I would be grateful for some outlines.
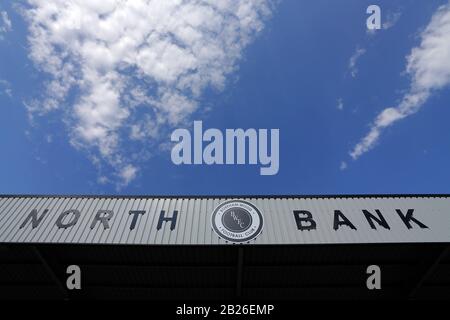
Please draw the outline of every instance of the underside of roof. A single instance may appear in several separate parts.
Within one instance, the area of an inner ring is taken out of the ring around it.
[[[310,299],[450,299],[450,251],[448,245],[438,244],[331,245],[257,246],[236,245],[232,246],[127,246],[105,245],[58,245],[2,244],[0,248],[0,299],[137,299],[190,301],[195,300],[222,301],[241,300],[276,301]],[[367,290],[367,266],[377,264],[381,269],[382,290]],[[67,267],[74,264],[81,268],[81,290],[66,290]]]

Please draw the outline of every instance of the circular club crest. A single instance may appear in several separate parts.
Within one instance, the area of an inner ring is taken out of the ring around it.
[[[225,240],[236,243],[240,243],[249,241],[257,237],[261,233],[263,226],[263,217],[260,211],[252,204],[248,202],[240,200],[230,200],[222,203],[216,207],[212,215],[212,228],[219,236]]]

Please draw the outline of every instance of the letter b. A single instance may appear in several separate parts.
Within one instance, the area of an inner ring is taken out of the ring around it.
[[[294,210],[293,212],[297,227],[297,229],[302,231],[305,230],[309,231],[311,230],[315,230],[316,228],[316,223],[313,219],[311,212],[304,210]]]

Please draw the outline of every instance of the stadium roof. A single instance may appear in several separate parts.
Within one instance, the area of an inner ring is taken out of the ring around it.
[[[156,245],[217,245],[231,243],[270,244],[329,244],[374,243],[431,243],[450,242],[450,196],[389,196],[259,197],[225,198],[219,197],[154,197],[62,196],[2,196],[0,200],[0,243],[62,243]],[[241,233],[232,227],[237,221],[250,230]]]

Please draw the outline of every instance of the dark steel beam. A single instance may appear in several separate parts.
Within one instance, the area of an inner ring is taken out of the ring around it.
[[[414,299],[415,296],[422,286],[430,276],[434,273],[436,269],[439,265],[443,258],[447,256],[450,252],[450,246],[446,247],[445,247],[433,262],[427,269],[423,275],[419,280],[415,286],[414,286],[409,295],[409,299]]]
[[[64,300],[68,300],[70,296],[68,291],[64,284],[61,280],[57,275],[57,268],[55,262],[39,249],[35,246],[31,247],[37,257],[44,267],[51,278],[54,282],[61,294]]]

